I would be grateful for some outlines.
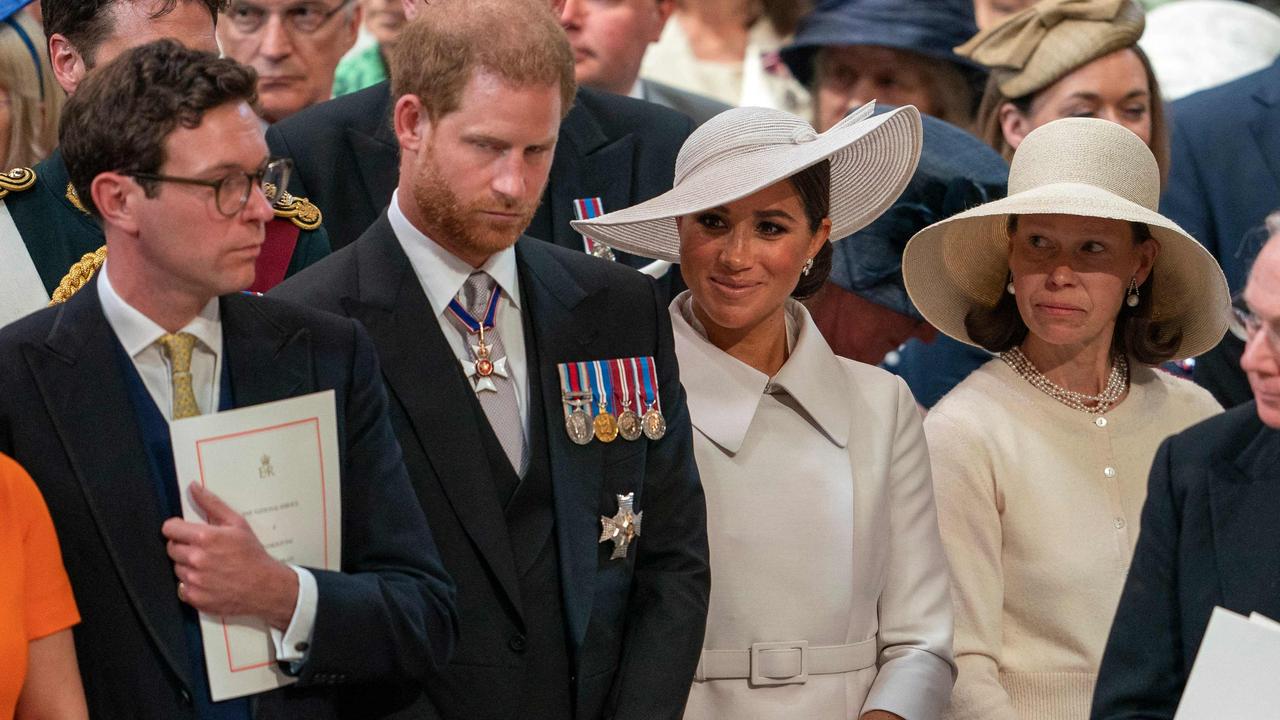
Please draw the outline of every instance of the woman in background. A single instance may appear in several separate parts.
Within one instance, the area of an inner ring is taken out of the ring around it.
[[[83,720],[88,716],[79,673],[71,627],[80,621],[49,514],[37,487],[23,469],[8,457],[0,454],[0,559],[0,675],[0,720]]]
[[[1050,121],[1067,117],[1095,117],[1118,123],[1138,135],[1155,155],[1162,179],[1168,175],[1168,130],[1159,85],[1147,58],[1137,44],[1145,25],[1145,14],[1136,0],[1041,0],[1030,7],[981,32],[957,49],[957,53],[991,68],[990,76],[973,125],[976,134],[1009,159],[1028,133]]]
[[[0,171],[18,167],[31,167],[45,158],[57,144],[57,129],[61,108],[65,95],[57,84],[47,57],[43,31],[30,14],[19,11],[0,21],[0,157],[4,158]]]

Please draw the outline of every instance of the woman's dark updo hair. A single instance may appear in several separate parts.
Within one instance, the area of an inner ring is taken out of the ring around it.
[[[1182,331],[1152,319],[1154,272],[1139,288],[1139,304],[1133,308],[1122,302],[1118,315],[1112,341],[1112,352],[1124,354],[1139,363],[1150,366],[1157,366],[1173,358],[1182,341]],[[1029,331],[1019,313],[1014,295],[1002,290],[999,300],[994,308],[974,307],[966,314],[965,329],[972,340],[990,352],[1000,353],[1019,345],[1024,341]],[[1144,223],[1130,222],[1135,246],[1152,237],[1149,227]],[[1008,232],[1011,237],[1017,228],[1017,215],[1010,215],[1008,223]]]
[[[831,176],[829,160],[824,160],[787,178],[800,197],[810,233],[816,232],[824,218],[830,217],[830,184]],[[797,300],[803,300],[811,297],[819,291],[831,273],[833,250],[830,237],[814,257],[812,267],[807,275],[802,274],[791,296]]]

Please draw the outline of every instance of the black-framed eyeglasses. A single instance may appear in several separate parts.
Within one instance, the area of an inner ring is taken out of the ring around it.
[[[300,33],[307,34],[315,32],[323,26],[335,15],[356,0],[342,0],[339,4],[331,8],[321,2],[302,2],[290,5],[280,10],[272,10],[248,2],[232,2],[225,14],[237,31],[246,34],[254,33],[264,26],[270,16],[278,13],[287,27]]]
[[[208,187],[214,189],[216,207],[221,214],[227,217],[235,217],[245,208],[255,187],[261,190],[269,203],[274,205],[284,193],[292,170],[291,160],[282,158],[267,161],[256,172],[234,171],[214,180],[145,173],[132,173],[128,175],[138,180],[176,183]]]
[[[1264,337],[1273,353],[1280,355],[1280,330],[1272,323],[1268,322],[1251,311],[1241,298],[1232,304],[1233,318],[1230,331],[1246,343],[1253,338],[1259,331],[1263,331]]]

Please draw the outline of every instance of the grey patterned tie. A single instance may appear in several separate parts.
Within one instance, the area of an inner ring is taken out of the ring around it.
[[[469,378],[492,429],[518,475],[522,476],[527,468],[527,447],[514,383],[509,377],[504,346],[496,327],[485,331],[484,337],[494,369],[487,377],[480,376],[473,365],[477,360],[478,336],[469,332],[461,323],[454,323],[462,333],[468,355],[465,369],[472,372]],[[459,295],[459,301],[477,321],[483,323],[488,304],[497,282],[485,272],[478,271],[470,274]]]

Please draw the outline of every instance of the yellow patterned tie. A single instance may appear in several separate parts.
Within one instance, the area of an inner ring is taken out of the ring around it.
[[[193,391],[192,376],[190,371],[193,348],[198,338],[189,333],[181,332],[176,334],[167,334],[156,340],[170,363],[172,390],[172,419],[176,420],[199,415],[200,411]]]

